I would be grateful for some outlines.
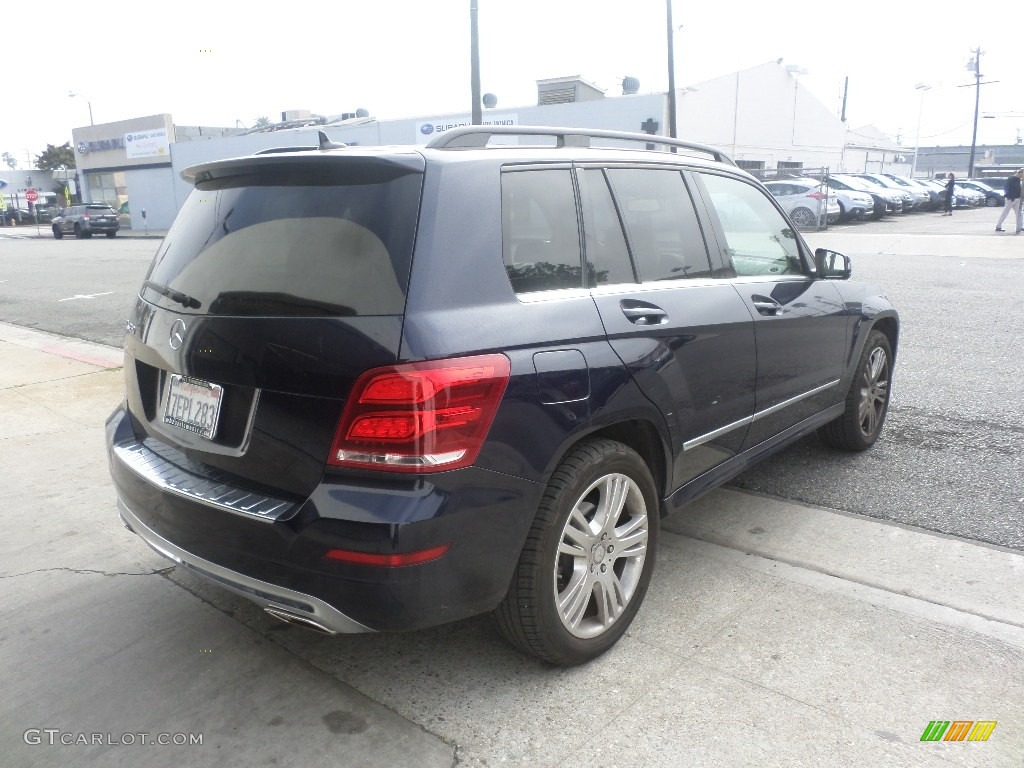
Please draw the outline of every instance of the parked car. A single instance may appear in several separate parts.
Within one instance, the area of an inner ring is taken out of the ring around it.
[[[923,204],[921,210],[937,210],[941,207],[942,201],[939,194],[934,188],[923,184],[918,180],[911,179],[897,174],[885,173],[884,176],[894,181],[898,184],[911,191],[917,190],[922,191],[929,197],[928,202]]]
[[[923,190],[910,189],[881,174],[862,173],[853,175],[884,187],[899,191],[903,195],[904,205],[904,214],[913,210],[926,210],[930,202],[930,195]]]
[[[764,186],[777,198],[797,228],[807,228],[837,221],[842,213],[834,192],[821,182],[805,178],[793,178],[782,180],[765,182]]]
[[[903,213],[904,194],[888,188],[877,185],[860,178],[843,174],[834,174],[829,177],[830,185],[835,188],[868,192],[874,202],[873,218],[880,219],[886,215]]]
[[[973,179],[958,182],[961,186],[978,191],[985,195],[985,205],[989,207],[1002,207],[1005,203],[1005,197],[1001,186],[997,188],[991,181],[987,182]]]
[[[95,233],[103,233],[109,238],[115,237],[119,228],[118,213],[109,205],[102,203],[89,203],[69,206],[58,216],[53,219],[51,228],[55,239],[62,239],[65,234],[73,234],[77,239],[90,238]]]
[[[852,189],[842,183],[836,184],[830,176],[825,178],[825,182],[829,187],[834,195],[840,207],[839,221],[860,220],[874,213],[875,202],[871,194],[866,191]]]
[[[926,179],[919,182],[935,190],[939,196],[940,204],[940,208],[945,209],[946,191],[945,182],[931,179]],[[954,189],[954,196],[953,209],[970,207],[967,197],[961,192],[957,192],[958,188],[955,184]]]
[[[956,181],[955,186],[956,192],[966,198],[967,204],[971,207],[977,207],[987,205],[987,197],[984,192],[978,190],[960,181]]]
[[[882,289],[850,280],[850,259],[831,250],[812,251],[766,188],[715,149],[662,137],[565,128],[477,126],[451,129],[422,147],[337,147],[321,132],[319,150],[289,149],[197,165],[182,174],[195,187],[155,255],[125,327],[125,399],[106,421],[106,443],[121,521],[163,556],[255,602],[279,620],[329,633],[412,630],[491,611],[511,644],[550,663],[576,664],[598,656],[621,638],[640,608],[654,568],[661,517],[812,431],[832,446],[855,451],[870,448],[884,426],[900,323]],[[553,146],[492,146],[491,138],[548,136]],[[583,141],[631,141],[638,149],[583,147]],[[654,139],[677,152],[643,150]]]

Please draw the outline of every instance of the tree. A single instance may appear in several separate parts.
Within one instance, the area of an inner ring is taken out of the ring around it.
[[[4,152],[2,156],[3,162],[7,165],[9,169],[14,170],[17,166],[17,161],[13,155],[8,152]]]
[[[255,122],[254,127],[259,128],[264,128],[270,126],[270,119],[265,116],[259,116]]]
[[[71,169],[76,168],[74,151],[71,147],[69,142],[65,142],[62,146],[56,146],[51,144],[47,144],[46,149],[40,154],[36,156],[35,167],[41,170],[45,170],[49,171]]]

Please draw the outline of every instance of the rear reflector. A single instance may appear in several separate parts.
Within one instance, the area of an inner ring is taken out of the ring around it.
[[[340,419],[328,461],[330,465],[370,469],[424,473],[460,468],[470,465],[476,460],[500,403],[510,376],[510,362],[504,355],[494,354],[378,368],[365,372],[354,384]]]
[[[397,567],[421,564],[438,559],[445,555],[450,547],[449,543],[432,548],[408,553],[380,554],[338,549],[330,550],[323,556],[327,559],[343,562],[381,567]]]

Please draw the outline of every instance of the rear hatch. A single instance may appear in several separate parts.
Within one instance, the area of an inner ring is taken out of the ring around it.
[[[367,368],[396,363],[422,185],[423,158],[417,153],[340,151],[259,156],[199,166],[182,174],[196,185],[151,263],[128,326],[126,371],[128,402],[137,439],[167,462],[222,484],[281,497],[306,497],[320,480],[344,400],[355,379]]]
[[[87,219],[91,226],[95,226],[107,228],[111,228],[118,224],[118,215],[109,205],[103,204],[88,204],[83,207],[83,219]]]

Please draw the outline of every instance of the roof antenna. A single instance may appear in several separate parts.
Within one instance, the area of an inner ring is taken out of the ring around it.
[[[323,130],[318,131],[319,137],[319,149],[322,151],[332,149],[344,148],[348,146],[347,144],[335,142],[331,141]]]

